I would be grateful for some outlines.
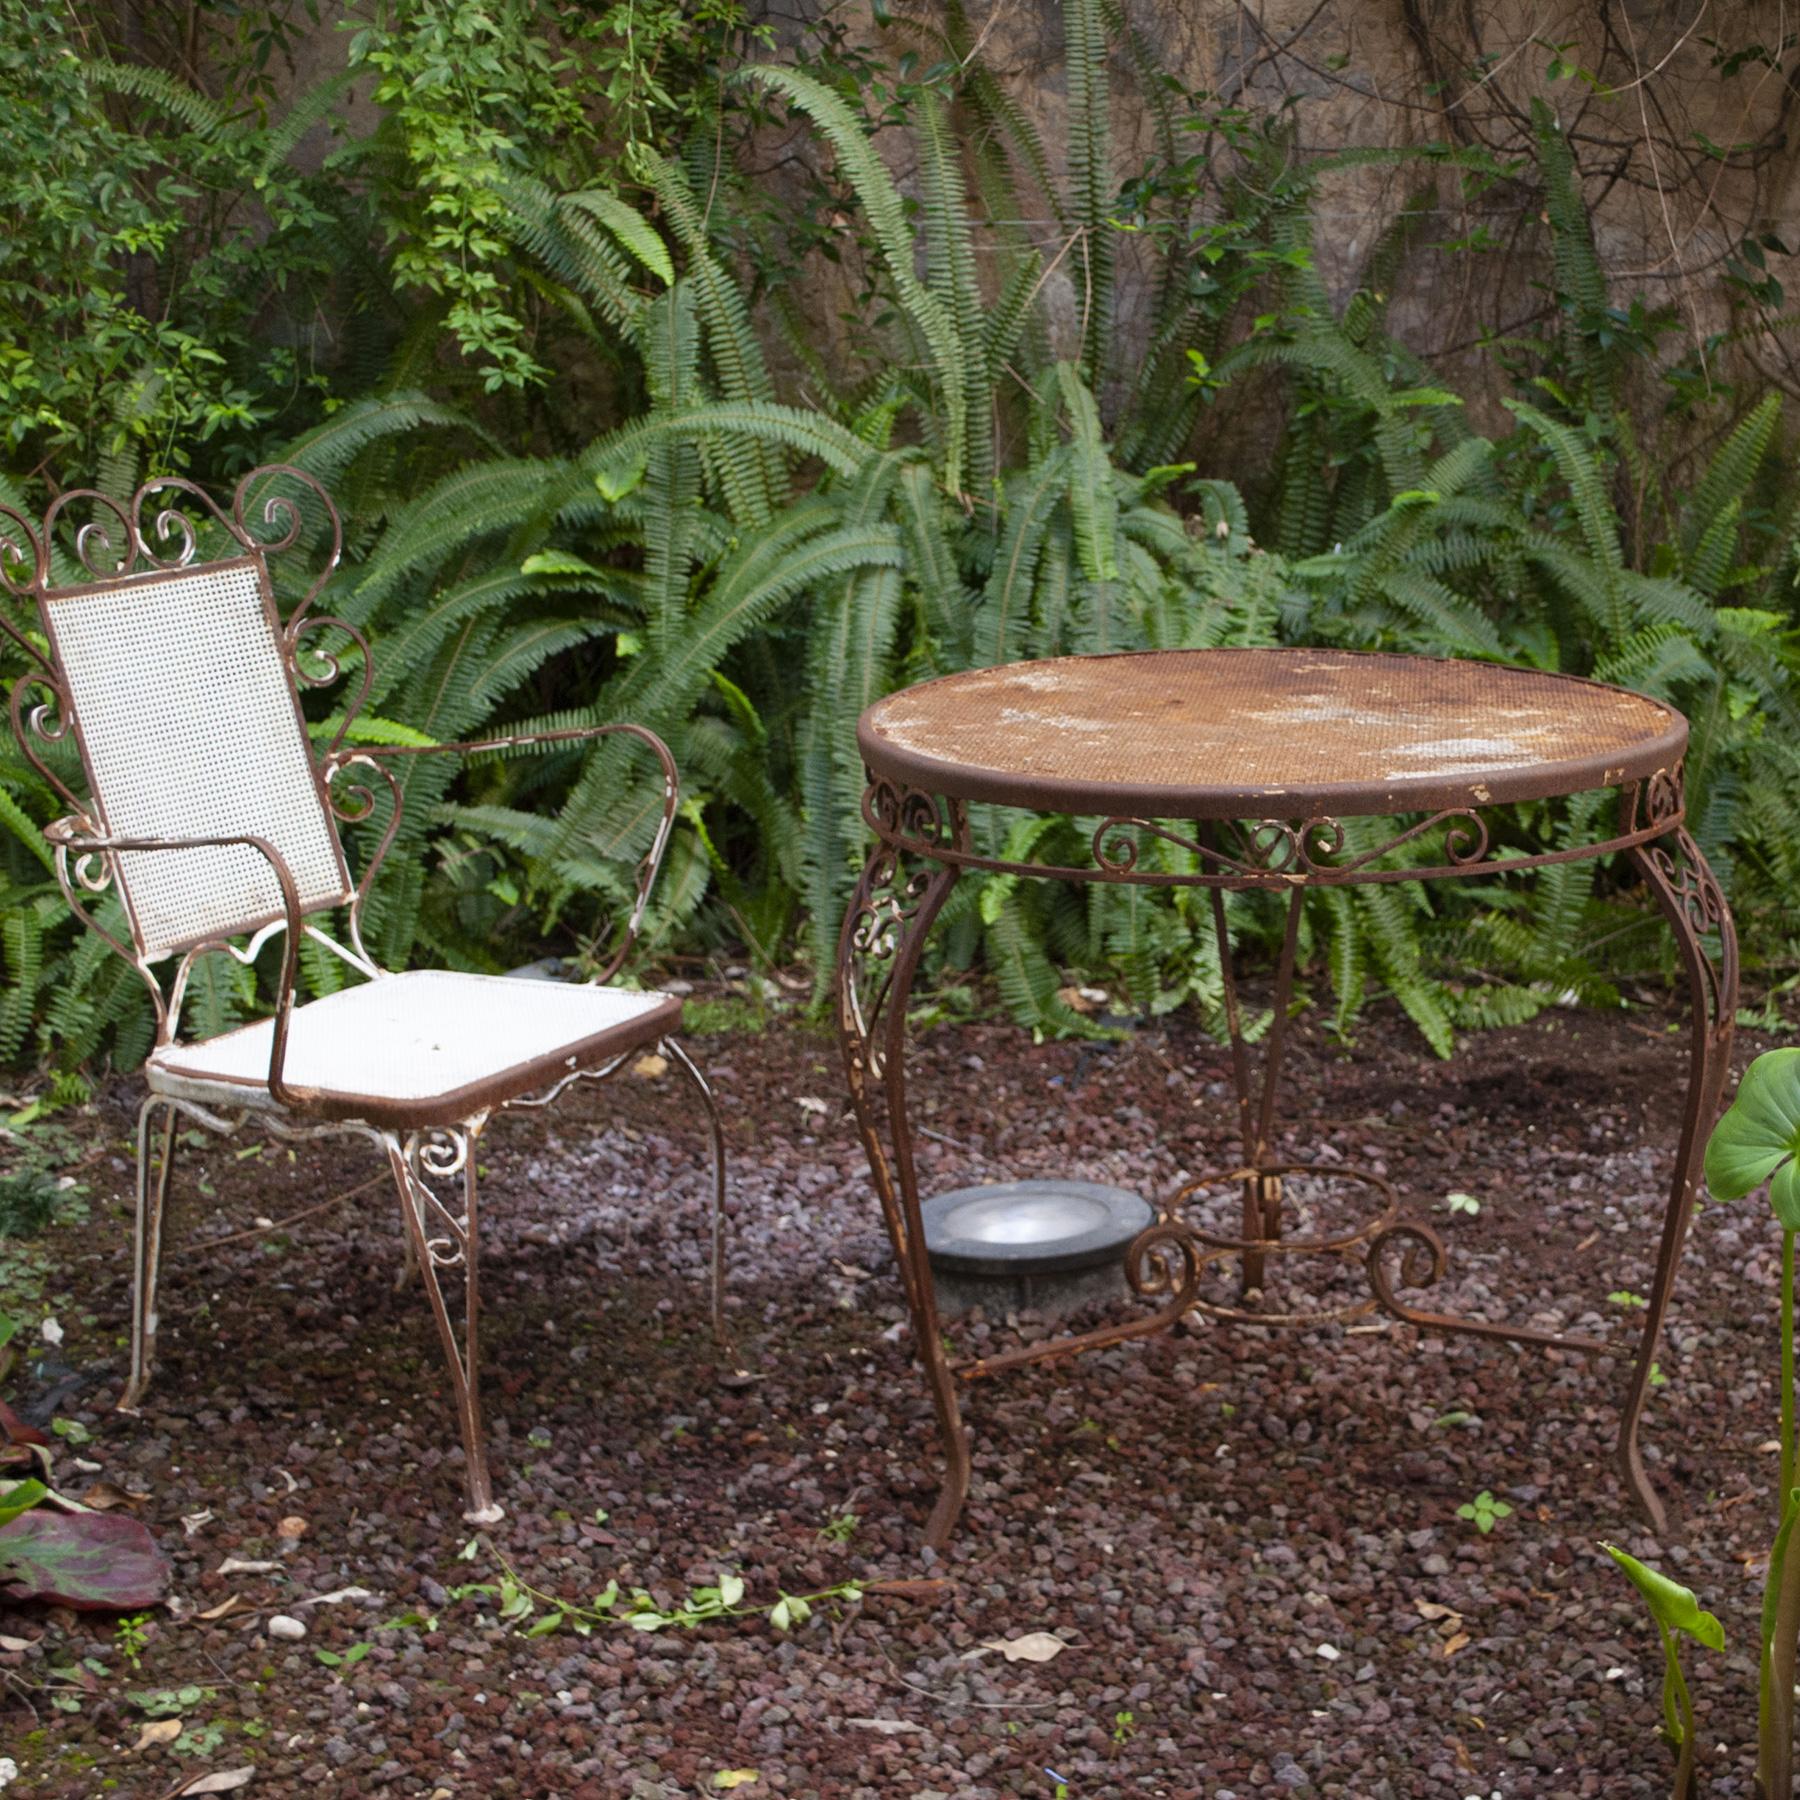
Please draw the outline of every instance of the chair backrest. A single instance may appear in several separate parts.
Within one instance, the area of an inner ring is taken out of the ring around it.
[[[14,721],[28,755],[49,774],[31,741],[73,733],[89,792],[85,801],[56,780],[85,828],[107,837],[160,839],[246,835],[265,839],[290,869],[303,911],[317,912],[349,901],[352,887],[325,788],[300,709],[296,639],[323,574],[284,626],[276,608],[266,557],[300,537],[301,511],[289,498],[269,498],[264,522],[286,530],[275,542],[259,543],[244,521],[244,500],[262,470],[240,484],[229,516],[186,482],[151,482],[124,508],[95,495],[63,496],[23,553],[36,561],[33,590],[49,648],[48,666],[26,676],[20,687],[49,690],[50,706],[26,710],[15,692]],[[245,934],[284,917],[280,888],[265,858],[248,845],[120,855],[112,860],[139,954],[147,963],[206,942]],[[76,555],[91,579],[54,585],[58,516],[82,498],[117,519],[126,548],[114,551],[112,524],[91,524],[76,534]],[[154,536],[179,547],[159,557],[139,523],[145,500],[174,488],[201,502],[208,541],[223,543],[227,555],[204,562],[189,500],[156,513]],[[337,519],[317,484],[291,470],[328,509],[336,562]]]

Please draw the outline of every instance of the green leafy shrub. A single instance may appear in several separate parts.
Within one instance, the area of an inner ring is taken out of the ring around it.
[[[620,13],[412,0],[375,9],[345,44],[382,96],[374,129],[355,137],[329,83],[274,122],[135,65],[79,76],[90,173],[115,147],[114,105],[177,125],[135,169],[140,187],[191,147],[238,170],[275,170],[315,120],[337,133],[318,175],[292,178],[275,234],[214,233],[269,280],[319,281],[347,335],[300,404],[218,428],[245,455],[278,450],[337,494],[353,535],[325,604],[370,633],[377,661],[370,730],[449,737],[637,717],[670,738],[688,784],[650,941],[745,944],[765,963],[805,953],[822,988],[863,840],[854,718],[896,683],[975,664],[1067,651],[1290,641],[1491,658],[1630,683],[1690,713],[1689,822],[1731,886],[1750,940],[1800,874],[1790,543],[1774,395],[1742,410],[1687,493],[1666,489],[1618,394],[1658,335],[1614,318],[1570,150],[1550,114],[1534,115],[1529,166],[1455,148],[1299,155],[1290,120],[1179,91],[1111,0],[1066,0],[1071,104],[1066,155],[1053,155],[1006,93],[958,5],[910,21],[902,62],[725,65],[748,43],[734,8],[711,5],[685,40],[669,6],[644,7],[628,46]],[[370,919],[382,957],[504,967],[552,941],[574,955],[602,952],[647,833],[648,772],[619,747],[409,773],[408,825]],[[1581,862],[1541,870],[1529,888],[1384,886],[1311,895],[1300,944],[1346,1034],[1374,994],[1390,992],[1441,1054],[1461,1029],[1520,1020],[1567,997],[1613,1001],[1612,966],[1656,967],[1661,934],[1605,868]],[[1371,160],[1413,165],[1436,182],[1536,181],[1544,193],[1557,307],[1545,333],[1500,348],[1521,386],[1506,438],[1479,436],[1456,395],[1388,330],[1387,297],[1426,207],[1410,203],[1335,308],[1312,254],[1320,183]],[[944,955],[989,970],[1012,1012],[1040,1032],[1095,1030],[1058,998],[1071,972],[1103,976],[1122,1009],[1219,1008],[1210,905],[1192,891],[1057,887],[983,875],[962,882],[944,916]],[[67,927],[37,833],[50,805],[11,751],[0,752],[0,876],[7,885],[0,1057],[74,1066],[141,1055],[149,1029],[131,974]],[[796,282],[848,238],[860,254],[857,333],[839,367],[825,366],[793,305]],[[731,150],[776,123],[811,157],[789,236],[732,170]],[[1119,185],[1109,135],[1109,45],[1136,67],[1156,125],[1153,163]],[[979,849],[1052,861],[1083,855],[1093,823],[976,811]],[[1239,489],[1206,466],[1216,422],[1240,404],[1277,409],[1269,462]],[[1513,808],[1499,841],[1561,848],[1595,835],[1599,800]],[[1151,248],[1157,273],[1143,339],[1118,329],[1117,254],[1127,232]],[[253,975],[218,969],[197,990],[207,1024],[256,1004]],[[1256,950],[1277,927],[1253,898],[1228,896],[1227,930]],[[778,335],[803,372],[804,405],[786,397],[769,356]],[[599,78],[622,110],[610,123],[579,104]],[[1060,282],[1080,298],[1072,331],[1047,301]],[[70,460],[94,451],[93,420],[62,441]],[[90,352],[100,327],[75,311],[66,334]],[[1046,249],[1019,222],[1049,212],[1058,238]],[[248,310],[215,328],[251,346]]]

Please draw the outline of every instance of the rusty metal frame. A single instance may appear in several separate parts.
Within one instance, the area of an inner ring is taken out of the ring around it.
[[[898,1267],[918,1356],[934,1407],[946,1468],[924,1535],[935,1548],[948,1542],[968,1496],[972,1459],[958,1391],[962,1382],[1168,1330],[1195,1309],[1226,1322],[1298,1325],[1384,1313],[1420,1328],[1574,1352],[1606,1353],[1623,1347],[1592,1338],[1434,1311],[1404,1298],[1446,1274],[1446,1248],[1427,1222],[1403,1214],[1391,1185],[1366,1169],[1282,1160],[1274,1149],[1276,1104],[1304,893],[1308,888],[1493,876],[1622,853],[1647,884],[1679,948],[1691,1010],[1684,1119],[1648,1304],[1623,1398],[1617,1454],[1624,1483],[1659,1531],[1667,1518],[1642,1462],[1639,1435],[1651,1370],[1698,1190],[1705,1133],[1722,1100],[1735,1018],[1739,955],[1725,896],[1685,826],[1680,761],[1618,786],[1617,822],[1611,836],[1554,852],[1498,856],[1480,808],[1442,809],[1339,861],[1347,837],[1339,818],[1204,820],[1192,837],[1164,821],[1109,816],[1091,830],[1088,867],[1037,864],[981,855],[973,847],[968,802],[870,773],[862,809],[875,839],[846,914],[836,967],[837,1024],[852,1107]],[[986,1357],[960,1358],[945,1345],[925,1242],[906,1081],[908,1000],[933,923],[965,868],[1027,878],[1211,889],[1243,1154],[1239,1165],[1195,1177],[1167,1199],[1125,1253],[1127,1283],[1154,1308],[1137,1316]],[[1224,915],[1226,891],[1286,892],[1288,908],[1260,1089],[1253,1080]],[[1268,1260],[1301,1254],[1361,1261],[1368,1297],[1320,1312],[1282,1313],[1259,1306]],[[1350,1230],[1311,1239],[1284,1237],[1284,1181],[1305,1170],[1371,1187],[1381,1205]],[[1233,1185],[1242,1190],[1243,1230],[1235,1237],[1204,1228],[1186,1215],[1195,1194]],[[1231,1258],[1240,1263],[1241,1306],[1209,1305],[1197,1293],[1206,1267]],[[1172,843],[1193,859],[1185,870],[1143,868],[1138,849],[1145,836]],[[1444,847],[1434,859],[1396,866],[1387,859],[1412,845],[1427,848],[1441,829]]]
[[[464,1445],[468,1519],[482,1524],[498,1520],[477,1393],[479,1208],[474,1147],[495,1112],[548,1106],[577,1081],[605,1081],[638,1054],[600,1054],[596,1065],[573,1068],[539,1092],[513,1092],[503,1071],[460,1120],[414,1127],[344,1115],[284,1079],[301,939],[310,938],[371,980],[387,975],[362,941],[362,916],[376,876],[400,829],[405,792],[391,765],[420,755],[492,756],[621,736],[636,739],[655,755],[663,779],[660,811],[618,943],[594,982],[609,982],[634,948],[678,812],[680,778],[670,750],[649,728],[625,722],[436,745],[357,745],[346,742],[373,684],[373,660],[366,637],[347,621],[311,610],[341,559],[344,532],[329,494],[309,473],[279,463],[254,470],[238,482],[227,511],[199,486],[174,476],[151,480],[124,502],[89,489],[64,493],[37,523],[0,503],[0,588],[37,606],[45,642],[39,645],[0,610],[0,626],[27,660],[8,697],[14,732],[29,763],[71,810],[46,828],[59,884],[74,915],[136,969],[152,998],[158,1049],[179,1041],[182,1006],[196,959],[217,951],[248,965],[277,933],[283,941],[267,1087],[273,1106],[224,1112],[152,1083],[138,1120],[131,1367],[118,1406],[132,1412],[142,1402],[154,1365],[161,1255],[178,1116],[227,1135],[250,1123],[288,1140],[345,1134],[369,1139],[386,1154],[400,1201],[408,1270],[419,1273],[442,1341]],[[253,566],[267,621],[280,653],[341,877],[340,893],[303,907],[292,872],[273,844],[252,834],[155,839],[109,832],[48,612],[101,589],[147,587],[207,566]],[[282,901],[280,913],[246,921],[242,930],[153,951],[140,930],[118,856],[228,846],[249,847],[271,867]],[[692,1088],[706,1122],[711,1226],[710,1313],[715,1338],[740,1369],[724,1316],[725,1192],[724,1136],[717,1103],[701,1072],[678,1041],[663,1036],[655,1046]],[[322,511],[329,542],[320,567],[284,623],[276,606],[267,560],[301,541],[304,503],[275,488],[282,480],[296,482]],[[303,644],[310,634],[334,632],[355,648],[358,670],[336,731],[320,754],[306,737],[300,692],[344,680],[344,648],[332,642]],[[338,827],[375,821],[378,782],[386,787],[390,812],[353,885]],[[88,903],[116,887],[131,931],[129,946],[100,923]],[[86,799],[64,782],[48,757],[71,738],[89,787]],[[460,1270],[464,1296],[460,1329],[444,1299],[439,1274]],[[345,943],[314,921],[339,906],[347,909]],[[102,515],[69,531],[64,516],[83,503]],[[208,533],[230,547],[223,557],[201,555]],[[461,1188],[454,1205],[436,1190],[452,1180]],[[176,957],[165,981],[154,965]]]

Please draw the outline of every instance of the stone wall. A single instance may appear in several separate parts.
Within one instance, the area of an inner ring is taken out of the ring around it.
[[[1800,149],[1792,129],[1796,88],[1776,64],[1793,62],[1785,6],[1767,0],[1319,0],[1120,0],[1148,56],[1198,108],[1225,101],[1265,116],[1284,109],[1298,157],[1349,147],[1456,143],[1515,158],[1525,151],[1534,96],[1550,103],[1575,152],[1616,306],[1639,294],[1680,317],[1666,354],[1679,357],[1733,324],[1725,266],[1745,234],[1769,232],[1800,246]],[[1317,265],[1339,305],[1366,279],[1369,251],[1422,183],[1436,190],[1436,208],[1416,237],[1395,284],[1391,327],[1471,398],[1478,426],[1505,428],[1482,340],[1540,323],[1551,305],[1543,195],[1529,170],[1469,203],[1456,176],[1412,166],[1349,169],[1323,182],[1316,212]],[[1031,118],[1058,164],[1066,144],[1067,93],[1061,0],[966,0],[982,56]],[[1118,42],[1110,67],[1115,163],[1124,176],[1158,155],[1140,59]],[[837,18],[859,13],[857,36],[894,54],[912,44],[928,58],[944,14],[934,0],[895,0],[884,29],[866,7],[836,8]],[[1713,352],[1722,374],[1800,391],[1800,371],[1777,336]],[[1118,341],[1126,364],[1142,335],[1151,259],[1127,242],[1121,255]],[[1081,311],[1079,258],[1064,255],[1045,291],[1064,346],[1074,343]],[[842,298],[825,272],[816,307],[821,329],[831,332]],[[1482,255],[1443,249],[1479,229],[1499,247]],[[910,149],[893,133],[884,147],[903,181],[910,175]],[[1053,221],[1035,223],[1048,262],[1061,247]],[[797,14],[772,5],[769,16],[792,41]],[[1775,252],[1768,265],[1779,276],[1790,259]]]

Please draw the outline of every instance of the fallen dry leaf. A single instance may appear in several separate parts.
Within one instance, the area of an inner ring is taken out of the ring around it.
[[[1469,1634],[1459,1632],[1445,1641],[1442,1654],[1447,1658],[1453,1656],[1468,1645],[1471,1640]]]
[[[144,1724],[138,1738],[131,1748],[131,1754],[137,1754],[154,1747],[172,1742],[181,1735],[184,1728],[183,1721],[178,1718],[167,1718]]]
[[[984,1641],[977,1651],[967,1653],[965,1660],[986,1651],[999,1651],[1008,1662],[1026,1661],[1045,1664],[1070,1646],[1067,1642],[1051,1633],[1035,1632],[1003,1640],[998,1639]]]
[[[923,1598],[937,1595],[955,1587],[955,1582],[948,1578],[898,1578],[889,1580],[876,1580],[858,1584],[863,1595],[879,1595],[901,1598]]]
[[[749,1769],[719,1770],[713,1777],[712,1785],[715,1790],[730,1790],[757,1784],[760,1778],[758,1771]]]
[[[632,1065],[632,1074],[641,1078],[650,1079],[662,1076],[668,1069],[668,1060],[659,1054],[647,1053],[638,1058]]]
[[[186,1536],[193,1536],[214,1519],[216,1514],[210,1509],[203,1509],[180,1517]]]
[[[850,1717],[844,1722],[851,1727],[871,1730],[887,1736],[924,1732],[929,1728],[919,1723],[904,1720],[868,1717]]]
[[[1081,988],[1072,985],[1059,988],[1056,995],[1057,1000],[1070,1010],[1082,1014],[1090,1014],[1095,1010],[1094,1003],[1087,998]]]
[[[294,1608],[332,1604],[352,1600],[369,1600],[377,1597],[373,1591],[359,1586],[351,1586],[306,1598],[293,1603]]]
[[[255,1767],[246,1766],[235,1769],[200,1774],[180,1784],[170,1791],[164,1800],[177,1800],[186,1796],[232,1792],[247,1786],[255,1777]]]
[[[813,1096],[798,1096],[796,1102],[803,1113],[813,1116],[825,1117],[829,1110],[826,1100]]]
[[[80,1503],[92,1510],[103,1511],[140,1505],[150,1497],[147,1491],[128,1490],[109,1480],[102,1479],[93,1483],[79,1498]]]
[[[195,1619],[208,1622],[222,1619],[243,1608],[246,1604],[241,1596],[234,1594],[212,1607],[194,1614]]]
[[[250,1560],[228,1557],[222,1561],[216,1572],[221,1575],[236,1573],[257,1574],[269,1573],[282,1567],[279,1562],[271,1560]]]
[[[33,1646],[35,1640],[0,1634],[0,1651],[15,1652],[27,1650]]]

